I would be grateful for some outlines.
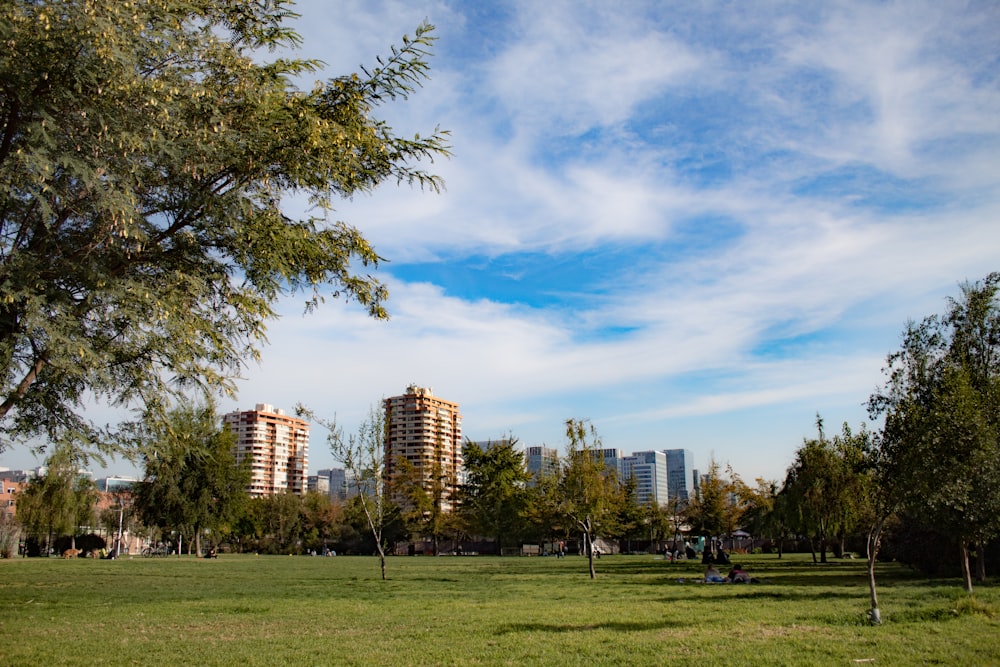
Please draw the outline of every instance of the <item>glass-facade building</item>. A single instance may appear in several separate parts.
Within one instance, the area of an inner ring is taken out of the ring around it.
[[[633,478],[636,483],[636,498],[639,504],[643,505],[650,503],[661,505],[667,502],[669,490],[667,459],[665,453],[661,451],[646,451],[635,453],[622,459],[623,479]]]
[[[678,497],[682,500],[686,501],[693,497],[693,477],[694,473],[693,464],[693,453],[689,450],[681,449],[664,450],[666,460],[669,494],[670,499]]]

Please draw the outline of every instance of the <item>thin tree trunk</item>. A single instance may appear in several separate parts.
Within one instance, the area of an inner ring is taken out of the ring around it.
[[[881,625],[881,617],[877,594],[875,572],[875,564],[877,560],[877,555],[879,550],[881,533],[884,525],[884,519],[880,519],[870,528],[867,539],[866,550],[868,562],[867,567],[868,580],[870,593],[870,603],[869,620],[872,625]]]
[[[976,580],[980,583],[986,583],[986,574],[985,559],[986,555],[984,541],[980,540],[977,544],[976,555],[977,553],[976,574]]]
[[[376,545],[380,560],[381,577],[384,582],[386,578],[385,547],[382,541],[382,534],[384,514],[383,513],[383,505],[379,504],[375,506],[376,514],[373,515],[365,499],[364,493],[362,493],[361,502],[370,530]]]
[[[596,579],[596,573],[594,559],[594,548],[592,538],[589,531],[584,533],[585,541],[585,546],[587,550],[589,566],[590,579]]]
[[[969,562],[969,555],[968,544],[964,539],[960,541],[960,551],[962,568],[963,580],[966,592],[971,595],[973,592],[972,577]]]

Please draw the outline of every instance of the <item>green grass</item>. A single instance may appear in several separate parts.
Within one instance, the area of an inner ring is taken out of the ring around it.
[[[867,591],[863,561],[840,561],[816,567],[801,556],[751,556],[742,561],[764,583],[749,585],[706,585],[677,581],[700,576],[700,564],[671,564],[652,556],[606,556],[598,561],[598,579],[590,581],[584,558],[400,557],[388,560],[389,581],[380,581],[375,558],[258,557],[227,555],[211,561],[192,558],[97,560],[23,559],[0,561],[0,665],[147,664],[212,665],[623,665],[1000,665],[1000,586],[978,586],[975,598],[964,596],[957,580],[929,580],[891,564],[880,570],[883,626],[866,625]]]

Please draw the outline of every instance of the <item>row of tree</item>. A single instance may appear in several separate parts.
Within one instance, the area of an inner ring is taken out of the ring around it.
[[[694,497],[661,506],[637,503],[634,479],[619,479],[601,458],[602,442],[595,428],[583,419],[566,421],[566,454],[553,474],[530,480],[515,437],[482,446],[468,440],[463,451],[468,480],[457,495],[455,512],[442,512],[442,489],[420,477],[385,479],[384,414],[374,409],[355,435],[345,436],[335,422],[328,423],[330,449],[357,483],[360,494],[345,504],[316,494],[248,499],[249,470],[233,461],[233,435],[221,426],[212,406],[174,408],[166,421],[152,420],[135,436],[145,454],[145,477],[133,495],[138,518],[148,527],[183,535],[198,554],[205,534],[239,549],[287,552],[333,547],[348,552],[380,554],[383,579],[387,549],[395,542],[431,540],[435,552],[443,538],[458,543],[488,539],[499,554],[506,544],[547,543],[578,537],[594,577],[594,538],[643,542],[645,547],[689,534],[710,536],[731,535],[740,527],[781,547],[787,537],[806,538],[815,560],[826,561],[828,549],[841,556],[860,535],[868,558],[872,621],[880,621],[874,568],[887,534],[891,556],[926,567],[928,554],[939,560],[935,546],[952,545],[966,590],[972,593],[972,551],[978,580],[985,580],[988,550],[1000,533],[1000,274],[992,274],[979,283],[963,285],[960,298],[950,300],[947,313],[907,325],[901,350],[888,356],[886,384],[869,399],[872,416],[885,418],[881,431],[853,430],[846,424],[831,439],[817,416],[817,437],[803,441],[782,483],[759,479],[750,487],[730,468],[712,462]],[[93,520],[94,489],[75,473],[79,466],[71,448],[56,448],[46,476],[30,484],[19,499],[18,516],[31,533],[50,542],[53,536]]]
[[[704,535],[728,535],[741,528],[781,544],[786,536],[804,536],[821,562],[831,550],[842,555],[850,538],[866,533],[868,555],[874,563],[887,527],[902,545],[908,533],[924,534],[926,544],[953,544],[967,590],[972,591],[972,560],[977,578],[984,580],[988,545],[1000,532],[1000,309],[996,300],[1000,274],[992,274],[981,282],[963,286],[961,298],[950,300],[948,313],[907,325],[901,350],[888,357],[886,385],[870,398],[871,415],[885,417],[882,431],[852,430],[846,423],[831,439],[817,418],[817,435],[798,448],[782,485],[764,479],[749,487],[733,470],[712,462],[696,496],[684,503],[677,497],[666,507],[642,507],[636,502],[634,482],[615,478],[597,454],[603,445],[594,427],[582,419],[566,421],[567,451],[556,474],[529,482],[522,457],[513,436],[485,448],[468,441],[464,453],[468,476],[454,513],[441,512],[441,490],[402,476],[391,489],[384,478],[383,416],[375,409],[356,435],[346,437],[335,423],[328,423],[330,447],[363,490],[356,502],[371,535],[370,547],[384,555],[383,546],[398,539],[491,537],[497,549],[523,540],[546,541],[579,535],[588,554],[596,536],[612,539],[666,538],[685,530]],[[248,469],[234,464],[232,435],[221,427],[212,405],[175,407],[166,421],[152,420],[132,435],[144,453],[145,477],[133,500],[144,524],[189,534],[197,552],[206,530],[269,549],[287,549],[308,540],[288,526],[322,524],[312,519],[290,519],[291,510],[283,510],[278,524],[271,524],[266,503],[247,503]],[[78,525],[93,525],[94,488],[76,474],[80,461],[71,447],[59,447],[49,459],[49,474],[26,488],[19,500],[18,516],[31,533],[48,541]],[[928,549],[903,549],[893,543],[891,555],[925,566]],[[347,532],[327,526],[315,536],[336,543]],[[350,517],[349,511],[323,510],[322,515]],[[302,516],[320,511],[315,505]]]
[[[580,538],[583,552],[592,556],[595,537],[622,541],[625,551],[634,542],[643,546],[680,536],[681,527],[690,521],[716,535],[724,528],[711,517],[724,515],[731,526],[738,526],[739,517],[708,498],[724,499],[725,493],[706,493],[706,500],[664,507],[636,502],[634,480],[619,480],[596,453],[602,446],[595,429],[583,420],[567,420],[568,452],[556,474],[531,481],[515,437],[484,446],[467,440],[463,450],[468,480],[455,496],[456,511],[442,512],[440,491],[404,474],[390,484],[370,462],[382,462],[382,417],[376,410],[357,435],[344,439],[334,427],[330,439],[336,455],[353,474],[360,493],[344,503],[318,493],[249,498],[249,462],[239,465],[234,461],[234,435],[221,424],[211,405],[182,405],[169,412],[167,422],[151,421],[140,437],[145,452],[143,480],[115,506],[128,505],[131,532],[145,535],[154,543],[172,535],[176,541],[188,544],[190,553],[202,554],[206,537],[215,545],[223,542],[235,549],[288,554],[331,547],[346,553],[380,553],[384,557],[389,546],[400,541],[429,542],[436,553],[440,543],[476,543],[497,553],[522,542],[547,543]],[[31,539],[73,535],[81,529],[102,525],[94,511],[97,495],[91,480],[79,474],[79,462],[64,460],[63,449],[50,459],[47,473],[27,484],[17,514]]]
[[[798,451],[776,500],[777,517],[791,530],[811,536],[823,549],[827,540],[842,540],[852,531],[865,530],[873,622],[880,620],[874,567],[887,537],[889,555],[931,571],[949,571],[948,562],[961,572],[964,588],[973,593],[973,568],[978,581],[985,581],[987,561],[996,559],[997,538],[1000,534],[1000,304],[998,300],[1000,273],[992,273],[980,282],[962,284],[960,297],[948,300],[947,312],[907,324],[900,349],[889,355],[884,371],[887,381],[868,400],[870,416],[883,422],[881,430],[870,433],[864,426],[855,433],[845,424],[840,434],[828,440],[818,419],[818,438],[806,441]]]
[[[285,23],[293,15],[287,0],[123,3],[9,1],[0,4],[0,29],[7,56],[0,59],[0,420],[0,451],[14,441],[38,438],[57,444],[46,480],[31,485],[18,504],[23,521],[49,536],[82,522],[90,491],[73,472],[83,451],[119,453],[146,461],[149,482],[176,479],[176,492],[136,497],[151,525],[168,524],[195,535],[239,525],[237,480],[222,461],[222,437],[208,433],[148,450],[149,438],[134,438],[136,430],[170,435],[167,405],[196,387],[208,398],[229,391],[246,360],[255,358],[277,298],[305,289],[307,310],[329,295],[353,298],[375,318],[385,318],[386,287],[366,271],[382,259],[355,227],[327,219],[335,199],[371,190],[389,178],[439,189],[441,180],[416,166],[416,161],[449,155],[445,131],[402,139],[376,114],[381,103],[407,97],[427,76],[432,27],[424,25],[375,66],[300,91],[293,83],[319,67],[318,62],[273,56],[300,41]],[[771,533],[808,535],[820,553],[866,525],[873,614],[877,621],[874,566],[884,536],[894,537],[894,526],[924,530],[930,541],[954,545],[967,590],[972,590],[971,549],[982,577],[986,547],[1000,530],[1000,421],[998,275],[964,287],[946,314],[907,325],[901,349],[888,358],[886,384],[869,399],[870,414],[884,426],[826,438],[823,428],[799,450],[782,486],[761,480],[752,490],[714,466],[695,503],[672,511],[674,531],[681,520],[706,533],[726,532],[743,522]],[[568,453],[560,473],[530,489],[488,470],[499,454],[469,451],[469,460],[482,462],[458,514],[473,518],[476,529],[506,541],[525,525],[581,534],[589,552],[595,535],[625,534],[637,509],[627,502],[629,480],[612,480],[588,451],[600,440],[584,421],[567,422]],[[396,507],[365,437],[331,438],[336,451],[354,450],[365,522],[382,557]],[[436,537],[447,527],[438,487],[411,486],[411,524]],[[146,421],[135,428],[104,429],[84,417],[92,396],[141,409]],[[317,213],[295,220],[281,209],[289,194],[308,197]],[[194,481],[198,467],[226,471],[223,479]],[[284,524],[254,529],[254,534],[284,535]]]
[[[677,498],[664,514],[672,518],[675,535],[682,524],[698,535],[726,535],[743,526],[758,536],[772,536],[780,547],[787,535],[806,538],[815,558],[826,562],[828,547],[843,555],[848,539],[861,535],[868,560],[872,622],[880,622],[874,569],[888,528],[892,556],[929,569],[940,564],[939,552],[927,545],[951,545],[967,591],[973,591],[970,551],[975,551],[976,578],[985,580],[989,548],[1000,532],[1000,272],[962,287],[960,297],[948,300],[948,312],[906,325],[901,349],[888,355],[885,384],[868,399],[870,415],[884,424],[877,432],[844,424],[840,433],[829,439],[818,416],[816,438],[806,440],[796,452],[782,485],[763,479],[748,487],[732,470],[712,462],[696,497],[683,504]],[[519,477],[524,467],[505,445],[484,450],[470,444],[466,452],[470,475],[462,507],[472,526],[502,542],[505,535],[518,535],[516,526],[547,516],[541,523],[580,535],[590,555],[594,536],[627,536],[641,516],[630,480],[616,480],[599,459],[601,444],[596,431],[582,420],[567,420],[567,454],[558,473],[526,488]],[[367,448],[350,458],[356,474],[378,477],[382,467],[378,448]],[[344,440],[336,432],[331,437],[335,453]],[[643,521],[653,526],[656,512],[650,511]]]

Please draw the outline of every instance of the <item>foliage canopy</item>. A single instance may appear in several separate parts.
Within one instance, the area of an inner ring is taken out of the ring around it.
[[[311,90],[298,90],[294,81],[319,69],[319,61],[269,57],[269,52],[296,47],[300,38],[284,23],[294,15],[287,0],[240,2],[229,0],[37,1],[13,0],[0,4],[0,295],[0,432],[16,438],[76,436],[100,441],[96,427],[81,416],[83,404],[94,399],[161,412],[169,397],[194,386],[208,393],[233,391],[232,381],[247,360],[256,358],[277,298],[304,290],[308,310],[329,295],[355,300],[373,317],[385,318],[386,287],[368,272],[381,258],[356,228],[327,218],[334,202],[392,179],[437,190],[441,181],[416,166],[418,161],[448,154],[445,131],[403,139],[373,114],[381,103],[408,96],[427,75],[432,26],[422,25],[375,68],[317,83]],[[289,217],[282,205],[291,196],[310,201],[310,212],[300,220]]]
[[[515,535],[523,521],[523,515],[527,500],[525,486],[529,478],[525,465],[524,455],[517,447],[517,439],[512,436],[483,446],[468,439],[463,448],[463,461],[468,474],[460,511],[467,517],[472,528],[480,534],[495,537],[498,552],[502,553],[505,537]]]
[[[56,447],[48,458],[44,474],[31,480],[17,498],[17,519],[25,529],[27,536],[36,540],[39,546],[44,542],[46,549],[52,546],[53,539],[65,535],[70,535],[71,545],[75,547],[75,538],[78,527],[93,525],[95,508],[98,500],[96,486],[93,481],[80,473],[81,460],[70,447],[63,445]]]
[[[960,298],[949,300],[948,312],[907,325],[900,350],[890,355],[885,371],[887,383],[869,399],[870,413],[886,418],[882,437],[870,456],[881,494],[880,503],[888,509],[909,509],[935,527],[947,526],[947,539],[955,542],[968,592],[973,592],[968,555],[969,545],[982,546],[1000,534],[1000,298],[1000,273],[992,273],[982,281],[962,285]]]
[[[235,435],[219,423],[213,405],[181,405],[171,410],[165,423],[153,423],[149,425],[147,453],[143,481],[137,485],[134,495],[135,506],[147,526],[156,526],[163,529],[177,529],[195,537],[195,552],[201,554],[201,539],[204,528],[217,531],[239,516],[248,497],[247,492],[251,477],[248,458],[238,465],[234,455]]]

